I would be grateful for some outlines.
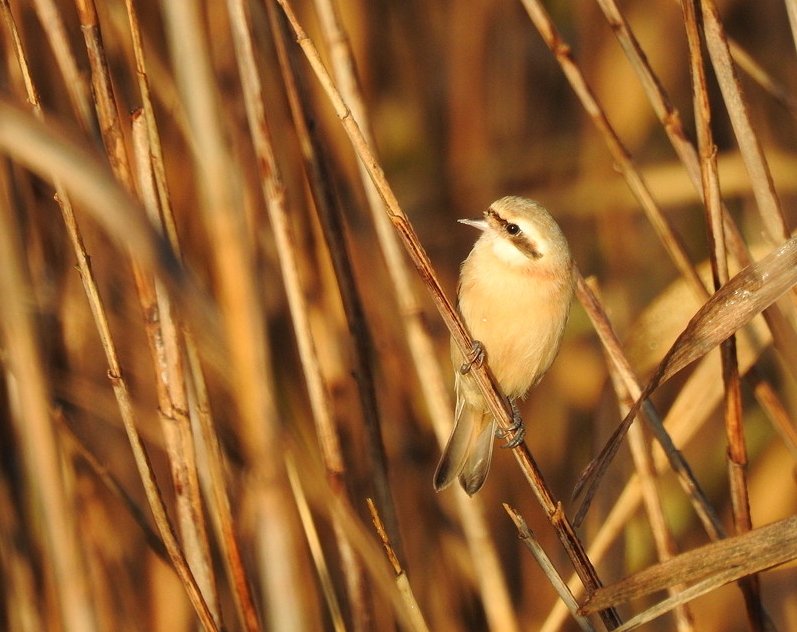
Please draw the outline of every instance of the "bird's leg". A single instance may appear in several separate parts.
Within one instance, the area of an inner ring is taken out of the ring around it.
[[[506,438],[510,432],[515,432],[514,437],[509,440],[501,447],[508,448],[514,448],[522,443],[526,432],[525,426],[514,398],[508,398],[512,409],[512,415],[513,421],[506,430],[499,428],[495,431],[498,438]]]
[[[485,359],[485,352],[484,347],[481,342],[477,340],[472,340],[472,346],[468,354],[466,359],[460,367],[459,371],[461,375],[466,375],[474,365],[478,368],[482,365]]]

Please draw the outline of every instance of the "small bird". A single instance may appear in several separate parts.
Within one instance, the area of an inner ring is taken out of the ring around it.
[[[483,485],[489,470],[494,436],[505,436],[490,413],[473,377],[468,374],[471,367],[483,361],[485,356],[495,378],[513,407],[515,437],[506,447],[514,447],[522,441],[524,430],[515,402],[537,384],[550,367],[558,351],[569,312],[574,286],[574,268],[567,242],[558,224],[542,205],[526,198],[510,196],[497,200],[485,211],[482,219],[458,221],[483,231],[462,266],[457,290],[459,311],[474,341],[473,353],[465,360],[452,340],[452,359],[455,369],[456,406],[454,427],[435,474],[434,487],[438,492],[457,479],[469,495],[475,494]]]

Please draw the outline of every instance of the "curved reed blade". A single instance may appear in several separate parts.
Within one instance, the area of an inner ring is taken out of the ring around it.
[[[659,364],[652,378],[624,419],[618,426],[600,453],[581,474],[574,491],[574,496],[585,495],[574,520],[577,525],[582,521],[597,487],[606,469],[616,453],[627,431],[643,404],[655,389],[681,370],[707,353],[732,335],[773,303],[797,283],[797,237],[793,237],[759,261],[748,266],[742,270],[717,291],[696,313]]]

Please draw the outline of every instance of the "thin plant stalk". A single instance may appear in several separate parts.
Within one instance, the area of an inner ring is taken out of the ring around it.
[[[151,528],[144,513],[139,506],[117,478],[98,458],[74,431],[61,410],[55,410],[53,414],[59,425],[60,432],[79,458],[86,462],[98,479],[119,501],[127,510],[135,521],[153,552],[166,564],[170,563],[169,556],[162,540],[156,531]]]
[[[534,557],[550,582],[557,592],[562,603],[566,606],[574,620],[584,632],[594,632],[595,630],[588,618],[580,614],[578,604],[566,584],[545,552],[537,537],[517,510],[504,503],[504,508],[516,527],[521,540]]]
[[[785,86],[777,80],[741,46],[729,37],[728,43],[735,63],[743,71],[780,104],[786,109],[793,119],[797,120],[797,100]],[[796,6],[794,0],[786,0],[787,8]],[[790,10],[790,23],[791,21],[791,8]]]
[[[793,460],[797,461],[797,431],[789,415],[769,382],[763,378],[758,370],[754,366],[746,376],[753,388],[756,399],[769,418],[773,420],[773,426],[780,435],[784,443],[792,456]]]
[[[748,173],[753,195],[758,209],[771,240],[776,244],[783,242],[789,237],[788,229],[779,199],[775,190],[769,166],[751,121],[734,66],[725,32],[714,0],[701,0],[701,16],[703,21],[706,44],[734,132]]]
[[[424,627],[417,628],[418,617],[408,609],[408,602],[397,584],[393,570],[385,561],[381,543],[376,542],[370,529],[354,511],[350,503],[332,493],[326,480],[320,473],[316,464],[307,460],[303,460],[301,469],[289,463],[295,460],[295,450],[289,449],[284,453],[293,484],[298,484],[302,487],[297,497],[305,499],[310,508],[325,519],[327,524],[338,522],[343,525],[350,537],[352,546],[368,574],[370,585],[375,594],[380,594],[391,605],[400,629],[416,632],[424,632]],[[326,562],[319,559],[320,563],[326,566]],[[302,480],[309,475],[308,481]],[[311,529],[316,529],[314,524]]]
[[[676,545],[665,516],[662,504],[655,481],[655,472],[649,450],[649,445],[645,440],[642,425],[635,424],[629,429],[628,438],[635,469],[638,474],[642,493],[642,498],[647,514],[657,551],[658,559],[662,561],[669,559],[677,553]],[[674,614],[676,627],[679,632],[688,632],[694,630],[694,617],[690,607],[684,604],[677,607]],[[668,588],[668,592],[672,595],[683,589],[684,585],[679,584]]]
[[[179,256],[181,251],[167,182],[161,141],[153,105],[148,72],[137,12],[135,8],[134,0],[125,0],[126,11],[128,16],[129,28],[132,40],[140,98],[142,99],[142,110],[146,126],[151,166],[157,189],[160,213],[165,232],[175,253]]]
[[[192,332],[185,328],[185,349],[191,376],[189,385],[193,387],[190,410],[201,430],[197,439],[204,446],[210,490],[208,494],[225,566],[231,583],[234,602],[244,629],[248,632],[257,632],[262,629],[246,569],[228,493],[225,484],[225,463],[214,423],[202,362]],[[294,560],[295,550],[286,513],[288,504],[278,478],[265,476],[277,469],[268,466],[262,467],[255,465],[251,493],[260,517],[268,513],[268,520],[261,520],[269,526],[258,532],[273,546],[279,543],[280,559],[285,561],[278,566],[283,571],[275,581],[280,585],[282,595],[293,604],[299,603]],[[259,457],[266,453],[262,439],[255,441],[250,433],[245,444],[254,455],[249,461],[256,464],[265,460]],[[288,613],[276,606],[270,612],[282,611],[288,622],[302,621],[295,607]],[[261,438],[264,433],[259,428],[268,424],[260,424],[256,432]],[[276,419],[276,411],[271,410],[270,419]],[[273,573],[265,575],[270,581]],[[268,506],[267,512],[261,509]]]
[[[318,532],[316,527],[303,489],[297,473],[293,457],[287,452],[286,460],[288,477],[305,534],[306,539],[318,574],[322,592],[327,605],[334,629],[338,632],[345,632],[346,628],[341,605],[336,595],[333,582]]]
[[[358,384],[373,472],[376,497],[391,538],[398,552],[402,550],[396,510],[389,487],[386,458],[373,382],[370,377],[369,353],[370,341],[357,342],[358,370]],[[330,55],[331,65],[342,94],[349,104],[366,138],[373,148],[373,137],[367,122],[366,111],[360,92],[348,37],[342,26],[334,0],[316,0],[314,4],[320,20],[321,31],[325,38]],[[372,216],[378,217],[390,233],[389,222],[384,214],[384,204],[359,160],[357,164]],[[349,317],[357,314],[350,307],[346,310]],[[385,227],[376,226],[378,236]],[[383,248],[385,239],[378,237]],[[335,270],[343,270],[339,262]],[[355,336],[355,341],[361,340],[362,336]],[[351,328],[357,324],[352,321]],[[393,238],[393,245],[398,247]]]
[[[640,425],[634,424],[628,431],[629,445],[636,473],[637,473],[643,502],[659,559],[661,561],[671,558],[677,553],[677,548],[671,531],[667,522],[656,482],[656,474],[649,448]],[[628,376],[628,367],[616,362],[608,361],[608,369],[614,388],[618,395],[623,394],[618,398],[622,403],[621,410],[627,411],[631,404],[625,402],[634,400],[628,394],[626,383]],[[693,616],[688,606],[683,605],[675,610],[675,622],[679,632],[688,632],[693,629]],[[683,588],[683,586],[669,588],[671,595]],[[606,315],[590,314],[594,321]],[[598,291],[593,291],[596,297]]]
[[[380,515],[372,499],[368,498],[367,505],[375,528],[379,536],[388,559],[395,574],[396,584],[399,591],[407,606],[407,611],[412,617],[414,629],[418,632],[430,632],[428,627],[412,590],[409,580],[398,559],[395,548],[390,539]]]
[[[70,45],[63,19],[56,5],[54,0],[35,0],[32,4],[38,16],[46,36],[53,51],[56,64],[58,64],[67,94],[78,121],[86,132],[95,135],[97,128],[91,105],[91,89],[84,73],[80,71]]]
[[[674,444],[651,404],[647,402],[644,407],[645,413],[677,476],[706,530],[714,540],[724,536],[722,525],[683,456]],[[634,376],[629,363],[622,352],[620,343],[600,303],[583,278],[579,274],[577,278],[576,291],[577,296],[590,318],[608,357],[622,376],[627,395],[631,397],[629,405],[638,400],[642,392],[642,388]],[[575,518],[576,525],[583,519],[584,507],[589,505],[586,499]]]
[[[786,6],[789,23],[792,34],[792,38],[794,41],[796,49],[797,47],[797,0],[783,0]]]

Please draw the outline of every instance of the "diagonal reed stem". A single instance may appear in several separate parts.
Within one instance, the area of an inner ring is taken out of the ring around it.
[[[401,209],[396,198],[357,123],[320,58],[317,49],[301,27],[288,0],[278,0],[286,14],[297,39],[344,127],[354,148],[385,203],[387,214],[401,238],[402,242],[459,349],[466,355],[472,346],[472,340],[437,279],[428,257],[407,217]],[[524,473],[574,566],[590,593],[600,586],[600,581],[560,504],[555,501],[525,443],[521,443],[513,451]],[[491,412],[501,427],[509,431],[511,438],[511,413],[506,397],[502,396],[493,379],[486,361],[483,366],[477,367],[473,374]],[[614,628],[620,621],[613,609],[602,611],[601,616],[608,627]]]

